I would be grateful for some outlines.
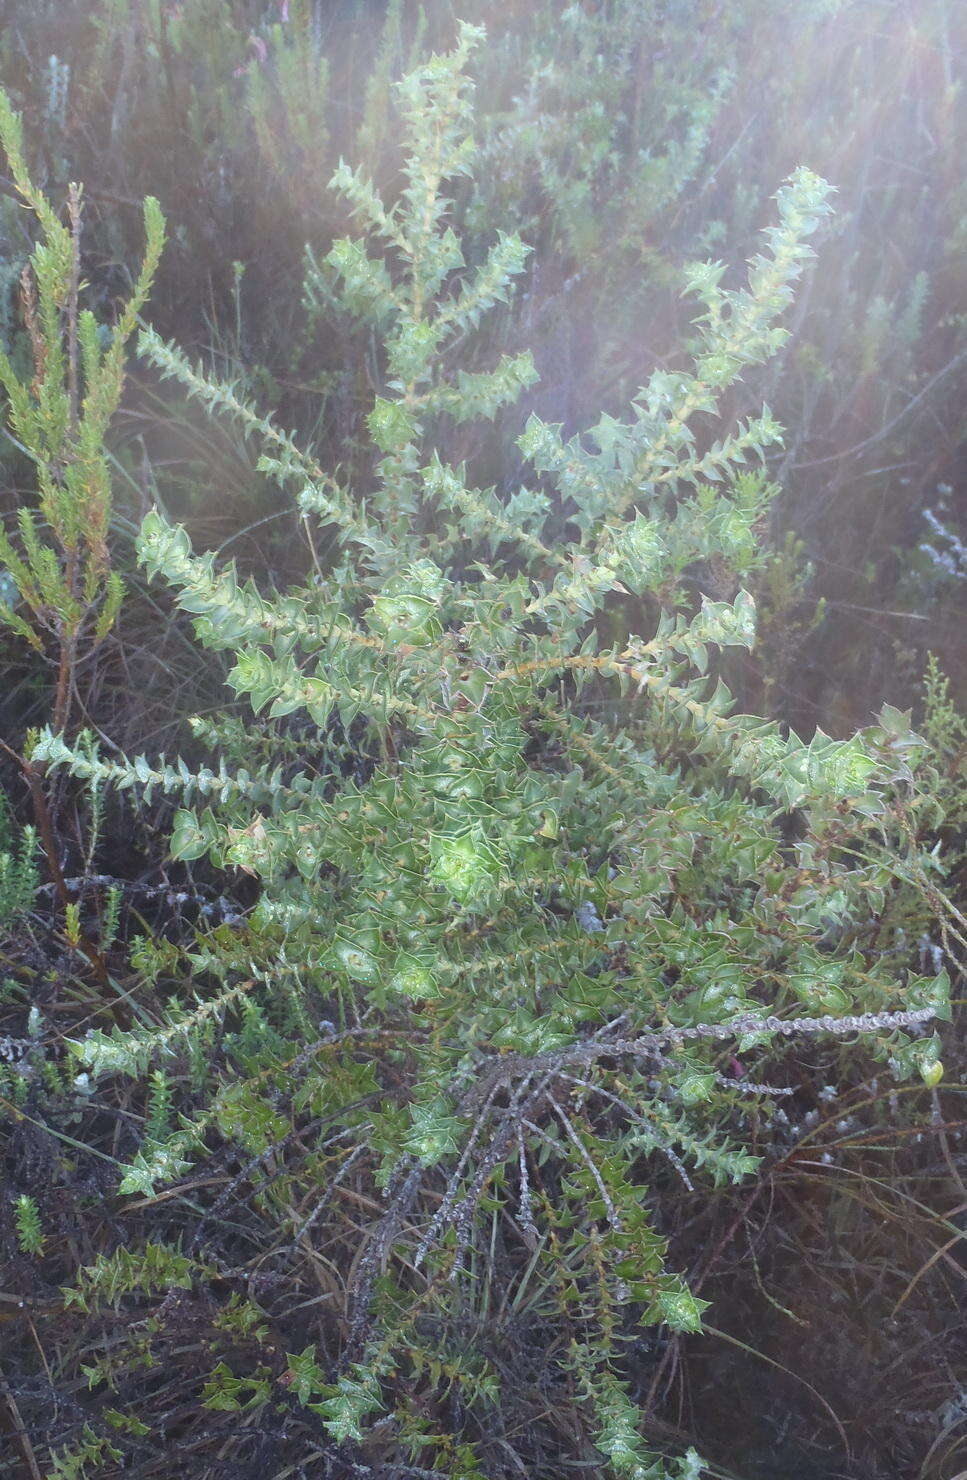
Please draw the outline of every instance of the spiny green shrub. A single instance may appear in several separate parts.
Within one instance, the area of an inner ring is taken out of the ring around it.
[[[714,251],[734,260],[746,255],[773,185],[803,156],[840,190],[836,250],[799,299],[796,341],[739,394],[747,407],[766,399],[794,433],[782,460],[785,495],[770,517],[805,541],[804,609],[826,593],[822,622],[763,646],[755,659],[783,716],[843,732],[868,716],[884,695],[911,697],[928,648],[937,650],[961,693],[956,614],[929,561],[915,554],[917,511],[955,478],[965,375],[963,127],[950,0],[841,0],[735,0],[728,6],[648,0],[465,0],[466,18],[493,24],[481,68],[481,161],[476,192],[458,191],[455,218],[476,249],[502,224],[535,245],[537,266],[516,316],[490,315],[490,340],[523,332],[542,370],[538,406],[545,418],[580,425],[588,405],[619,412],[647,363],[675,363],[687,329],[679,317],[680,260]],[[26,109],[32,157],[57,189],[73,174],[85,179],[98,255],[97,292],[115,293],[116,265],[134,252],[132,199],[149,187],[180,225],[154,298],[154,321],[184,344],[203,342],[224,377],[259,387],[255,400],[281,408],[286,424],[323,430],[322,461],[347,457],[346,428],[367,393],[367,345],[350,357],[325,301],[306,317],[295,294],[278,293],[310,234],[324,252],[345,227],[334,196],[322,203],[315,188],[341,152],[363,158],[387,194],[395,189],[393,142],[398,128],[391,84],[417,46],[450,42],[452,1],[185,0],[177,5],[114,0],[11,3],[0,38],[0,75]],[[212,527],[204,493],[217,482],[219,540],[271,493],[199,433],[176,392],[163,408],[149,392],[142,405],[146,447],[166,460],[166,497],[206,540]],[[494,438],[487,481],[513,482],[518,465],[512,448]],[[290,576],[282,541],[262,545],[273,568]],[[896,663],[895,638],[914,650],[909,664]],[[747,680],[742,704],[763,707]],[[851,678],[834,693],[829,679],[847,669]]]
[[[238,1174],[204,1215],[190,1252],[164,1251],[180,1282],[202,1277],[226,1197],[249,1180],[274,1248],[322,1237],[346,1251],[342,1281],[323,1280],[319,1340],[288,1356],[282,1386],[264,1341],[246,1363],[217,1361],[202,1390],[209,1410],[265,1414],[281,1390],[337,1445],[388,1444],[396,1461],[457,1477],[514,1473],[495,1435],[528,1386],[509,1330],[519,1301],[539,1312],[545,1381],[575,1419],[568,1438],[548,1429],[544,1388],[529,1421],[544,1433],[541,1475],[598,1451],[618,1476],[698,1475],[695,1454],[668,1468],[643,1438],[631,1343],[643,1325],[699,1331],[703,1305],[676,1271],[650,1213],[654,1178],[737,1182],[758,1164],[747,1140],[783,1089],[760,1078],[790,1034],[863,1039],[900,1074],[939,1075],[937,1043],[921,1026],[950,1009],[944,974],[897,979],[877,927],[890,893],[919,885],[914,764],[925,748],[894,709],[852,740],[800,739],[768,721],[734,713],[716,654],[755,641],[755,606],[742,585],[763,558],[758,533],[774,493],[758,462],[781,433],[769,410],[722,430],[714,422],[721,394],[785,341],[780,321],[828,204],[825,184],[804,168],[787,181],[744,288],[725,289],[721,264],[693,264],[687,282],[699,304],[692,369],[652,373],[623,420],[609,415],[573,439],[532,416],[518,440],[529,482],[505,498],[438,454],[444,428],[504,412],[535,376],[527,353],[466,369],[474,329],[526,270],[527,248],[507,234],[469,266],[451,222],[451,192],[474,168],[468,59],[480,32],[463,25],[457,49],[416,69],[400,83],[404,188],[391,206],[348,164],[332,178],[359,227],[332,247],[324,268],[345,312],[368,324],[375,342],[368,481],[349,488],[291,437],[148,330],[140,343],[151,364],[260,442],[260,468],[296,494],[310,542],[323,529],[335,554],[301,589],[268,592],[192,548],[185,531],[153,511],[140,530],[140,560],[166,581],[206,647],[234,654],[229,684],[254,713],[195,724],[220,756],[213,765],[109,759],[48,730],[34,756],[91,782],[180,798],[171,851],[254,877],[260,897],[245,918],[202,935],[190,951],[143,941],[135,964],[168,1005],[131,1027],[89,1031],[71,1050],[95,1083],[126,1075],[146,1086],[150,1131],[130,1157],[119,1191],[150,1199],[220,1143],[242,1160]],[[617,646],[602,635],[608,605],[630,592],[652,616],[649,631]],[[100,1277],[89,1269],[78,1287],[91,1310]],[[113,1261],[102,1291],[125,1292]]]

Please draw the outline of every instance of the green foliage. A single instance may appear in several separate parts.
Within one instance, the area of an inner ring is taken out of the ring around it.
[[[143,265],[130,297],[111,330],[103,329],[90,309],[81,309],[81,190],[70,186],[66,226],[31,178],[26,162],[21,121],[0,89],[0,139],[17,194],[37,219],[42,236],[20,278],[23,317],[30,343],[31,369],[20,375],[6,351],[0,346],[0,385],[5,393],[8,433],[34,466],[38,495],[36,511],[24,505],[17,510],[19,546],[0,528],[0,562],[13,583],[13,597],[0,603],[0,621],[42,654],[50,641],[59,655],[54,724],[63,729],[70,705],[74,670],[83,648],[96,648],[113,625],[123,595],[119,576],[110,569],[107,542],[111,505],[111,476],[105,436],[122,394],[125,348],[149,291],[163,245],[164,224],[158,203],[149,196],[144,205],[146,245]]]
[[[32,828],[26,827],[19,836],[5,794],[0,790],[0,930],[6,929],[33,907],[38,881],[35,859],[36,851],[36,837]]]
[[[238,1412],[249,1411],[263,1406],[270,1396],[271,1388],[265,1376],[236,1376],[225,1362],[219,1362],[204,1386],[202,1397],[202,1407],[215,1411]]]
[[[785,494],[772,523],[804,540],[811,572],[803,603],[830,596],[804,655],[801,643],[768,634],[760,659],[770,705],[792,722],[845,731],[865,721],[884,696],[908,704],[928,649],[936,648],[960,692],[954,623],[934,620],[952,598],[935,563],[911,547],[911,518],[956,476],[964,379],[964,128],[949,0],[923,0],[913,11],[890,0],[738,0],[721,10],[701,0],[556,4],[556,0],[467,0],[460,14],[491,29],[478,61],[480,158],[474,191],[457,184],[454,217],[468,261],[477,263],[501,226],[535,245],[526,295],[488,318],[477,355],[527,342],[543,375],[535,410],[572,431],[599,404],[616,415],[639,384],[641,363],[680,365],[688,331],[679,304],[683,260],[716,252],[734,263],[748,254],[769,193],[800,157],[839,189],[835,248],[799,300],[797,339],[722,407],[726,415],[766,399],[793,435],[781,461]],[[93,303],[116,296],[115,265],[136,253],[136,216],[122,205],[149,187],[180,224],[154,297],[156,323],[183,344],[205,342],[218,373],[321,442],[317,459],[328,468],[367,456],[371,337],[349,331],[318,265],[345,230],[345,205],[317,190],[341,154],[362,160],[388,201],[397,195],[398,78],[427,45],[451,45],[455,17],[450,2],[370,4],[340,0],[322,10],[305,0],[188,0],[175,6],[126,0],[39,0],[14,6],[0,43],[0,73],[23,106],[39,177],[58,192],[73,174],[112,206],[90,222]],[[236,532],[250,510],[278,514],[268,482],[251,476],[238,440],[202,436],[178,395],[160,403],[150,383],[140,405],[146,447],[163,459],[166,505],[208,539],[210,489]],[[520,465],[505,435],[489,443],[487,478],[513,488]],[[309,315],[285,285],[309,235],[317,248],[307,279]],[[291,578],[291,548],[272,525],[263,551],[278,580]],[[931,617],[899,619],[914,661],[902,669],[894,661],[895,622],[874,620],[894,608]],[[448,427],[439,452],[458,462],[473,431]],[[0,266],[11,276],[22,246],[11,226]],[[831,714],[830,676],[849,668],[850,680]],[[764,708],[741,663],[743,706]]]
[[[51,1455],[50,1480],[86,1480],[111,1460],[120,1461],[123,1453],[104,1435],[98,1435],[90,1425],[85,1425],[79,1439],[73,1444]]]
[[[967,789],[963,783],[967,763],[967,717],[958,710],[951,697],[949,677],[943,673],[935,656],[930,654],[924,678],[924,712],[922,730],[931,746],[937,766],[938,816],[954,834],[967,824]],[[953,869],[960,865],[963,855],[957,854],[949,860]]]
[[[600,1426],[596,1439],[597,1446],[607,1458],[614,1474],[637,1480],[699,1480],[703,1469],[698,1454],[691,1450],[676,1464],[666,1467],[659,1456],[642,1445],[638,1430],[639,1426],[637,1407],[629,1398],[624,1386],[609,1374],[596,1385],[590,1384],[590,1395],[596,1399]]]
[[[109,1256],[99,1256],[95,1263],[80,1270],[73,1286],[63,1292],[66,1304],[87,1312],[105,1305],[117,1307],[124,1296],[134,1293],[145,1295],[155,1292],[190,1288],[194,1277],[208,1272],[205,1266],[172,1248],[160,1243],[148,1243],[142,1252],[130,1251],[122,1247]]]
[[[446,456],[448,428],[504,413],[535,377],[529,354],[471,355],[477,323],[511,296],[528,258],[517,236],[501,235],[470,265],[454,227],[456,190],[475,168],[468,61],[482,34],[465,24],[455,50],[419,66],[399,84],[404,186],[394,202],[344,162],[331,180],[357,225],[308,276],[374,336],[368,458],[352,460],[364,481],[352,486],[151,330],[141,344],[153,366],[261,442],[260,469],[296,494],[304,522],[330,531],[332,560],[302,587],[268,595],[193,545],[159,510],[144,519],[138,553],[149,574],[163,576],[205,647],[233,654],[227,683],[260,719],[216,730],[218,768],[107,759],[48,730],[33,757],[92,783],[180,796],[171,851],[255,878],[259,899],[244,922],[211,931],[186,955],[143,948],[139,965],[167,1001],[132,1027],[94,1028],[70,1045],[95,1082],[122,1074],[148,1084],[146,1135],[118,1190],[150,1198],[219,1140],[266,1166],[310,1123],[328,1137],[303,1172],[259,1193],[267,1218],[306,1231],[288,1199],[295,1185],[319,1214],[351,1171],[373,1216],[350,1276],[338,1354],[288,1356],[288,1387],[337,1443],[364,1443],[387,1408],[413,1460],[454,1476],[480,1474],[477,1439],[502,1391],[496,1362],[464,1341],[468,1311],[499,1323],[485,1251],[498,1243],[512,1282],[539,1279],[556,1375],[582,1390],[588,1434],[617,1475],[674,1475],[640,1437],[641,1416],[623,1376],[622,1351],[637,1327],[699,1331],[704,1303],[673,1270],[653,1215],[653,1162],[728,1184],[755,1170],[743,1130],[771,1112],[769,1086],[728,1072],[732,1049],[757,1066],[789,1035],[866,1036],[874,1053],[931,1084],[933,1054],[921,1025],[950,1010],[943,974],[905,982],[883,955],[878,928],[889,892],[919,887],[924,865],[904,818],[926,747],[895,709],[852,740],[800,739],[769,720],[738,714],[720,675],[721,652],[753,646],[756,607],[744,584],[761,561],[757,529],[775,491],[757,467],[781,431],[767,409],[718,434],[712,422],[722,396],[785,342],[781,321],[827,208],[828,187],[805,168],[788,179],[744,287],[726,287],[722,264],[691,265],[687,288],[698,304],[691,368],[655,370],[621,419],[609,414],[579,437],[531,415],[517,443],[533,472],[513,496],[476,484],[471,466]],[[68,1296],[77,1305],[193,1279],[191,1258],[151,1244],[98,1262]],[[270,1373],[220,1360],[204,1389],[208,1408],[249,1411],[269,1401]],[[474,1422],[421,1423],[412,1411],[414,1384],[431,1405],[451,1389]],[[609,605],[632,591],[650,631],[615,641],[607,636]],[[175,1095],[186,1060],[198,1098]],[[693,595],[714,577],[716,599]],[[676,1473],[700,1473],[693,1454]]]
[[[14,1217],[19,1245],[24,1254],[37,1256],[43,1252],[44,1238],[40,1215],[35,1199],[27,1194],[22,1194],[16,1200],[14,1207]]]

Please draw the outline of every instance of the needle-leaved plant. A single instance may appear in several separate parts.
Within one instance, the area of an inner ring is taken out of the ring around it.
[[[743,1128],[762,1124],[780,1088],[760,1079],[787,1035],[862,1036],[901,1073],[938,1077],[937,1043],[920,1025],[948,1010],[945,978],[904,978],[853,924],[877,917],[894,888],[923,876],[897,818],[923,747],[895,710],[856,738],[801,740],[770,721],[737,714],[717,671],[721,649],[752,647],[756,612],[742,582],[760,558],[760,529],[773,492],[762,459],[781,434],[768,410],[746,422],[716,420],[724,391],[784,342],[783,315],[828,205],[826,184],[803,168],[786,183],[744,287],[727,288],[722,265],[692,266],[686,284],[698,305],[691,367],[654,371],[623,418],[608,416],[573,438],[531,416],[517,442],[528,471],[519,489],[484,488],[443,453],[453,424],[503,416],[536,377],[529,354],[507,354],[485,369],[468,356],[477,324],[526,271],[527,247],[499,232],[484,260],[468,263],[449,221],[452,191],[473,171],[470,56],[479,33],[464,26],[453,53],[434,57],[399,84],[404,131],[401,188],[392,202],[344,163],[331,183],[350,205],[355,231],[332,247],[324,268],[328,289],[373,338],[370,479],[354,488],[148,329],[140,342],[150,362],[261,445],[260,466],[299,500],[311,551],[330,551],[301,589],[268,591],[192,547],[185,531],[153,511],[141,527],[140,561],[170,586],[205,647],[234,654],[229,683],[253,714],[195,724],[219,756],[211,766],[108,758],[47,732],[35,757],[91,780],[178,798],[171,851],[258,879],[258,901],[245,918],[200,936],[183,973],[171,948],[143,944],[140,965],[170,992],[166,1020],[89,1034],[72,1047],[90,1078],[173,1079],[119,1190],[150,1198],[218,1146],[233,1147],[285,1242],[350,1241],[342,1285],[325,1274],[318,1341],[289,1357],[284,1389],[341,1446],[377,1441],[417,1474],[490,1475],[507,1391],[521,1305],[537,1314],[555,1402],[584,1415],[582,1460],[634,1478],[700,1474],[697,1456],[666,1462],[645,1440],[628,1346],[644,1325],[699,1331],[703,1306],[674,1267],[652,1215],[654,1179],[677,1176],[685,1189],[742,1180],[757,1166]],[[254,1410],[272,1400],[271,1362],[246,1375],[219,1363],[205,1388],[209,1407]],[[604,613],[618,601],[646,626],[616,645]],[[194,1244],[198,1272],[216,1246],[217,1209]],[[127,1252],[128,1289],[153,1278]],[[186,1284],[192,1259],[170,1252]]]

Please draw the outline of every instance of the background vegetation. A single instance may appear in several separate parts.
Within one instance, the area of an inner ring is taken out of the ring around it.
[[[757,646],[729,645],[718,668],[744,711],[842,739],[889,702],[931,743],[918,771],[914,838],[889,835],[890,851],[921,863],[866,908],[850,903],[849,950],[904,977],[958,976],[965,899],[964,394],[967,383],[964,38],[958,6],[938,0],[685,0],[681,3],[322,4],[304,0],[9,0],[0,7],[0,80],[25,121],[22,161],[9,116],[0,222],[0,324],[9,415],[3,453],[3,808],[0,830],[5,1156],[0,1344],[5,1475],[174,1474],[204,1475],[465,1473],[558,1475],[604,1464],[577,1398],[542,1360],[555,1320],[553,1285],[513,1263],[528,1239],[495,1257],[471,1352],[489,1359],[487,1319],[509,1347],[503,1427],[495,1444],[462,1456],[452,1446],[479,1442],[452,1344],[422,1369],[412,1339],[403,1404],[447,1444],[408,1462],[388,1428],[340,1442],[297,1401],[336,1379],[341,1337],[319,1310],[352,1289],[353,1232],[374,1190],[347,1174],[329,1244],[311,1238],[315,1102],[291,1104],[278,1084],[264,1103],[223,1109],[204,1160],[153,1201],[144,1187],[118,1195],[119,1167],[210,1103],[205,1061],[256,1076],[304,1032],[296,1019],[229,1011],[166,1059],[105,1080],[63,1047],[89,1030],[162,1033],[202,980],[202,1013],[258,893],[253,872],[169,853],[172,812],[161,795],[119,800],[91,758],[87,787],[48,770],[31,733],[46,724],[106,759],[169,750],[196,767],[211,745],[251,766],[254,742],[285,766],[307,741],[297,722],[246,733],[242,702],[227,702],[225,644],[194,642],[189,616],[135,565],[135,535],[152,507],[271,594],[340,568],[339,520],[303,538],[303,511],[270,474],[243,416],[214,420],[160,355],[124,356],[137,312],[347,487],[370,489],[380,461],[369,416],[385,381],[383,329],[331,267],[332,244],[357,232],[353,193],[329,188],[340,159],[351,159],[391,202],[401,191],[397,79],[456,39],[456,17],[488,28],[474,59],[476,162],[451,183],[454,225],[471,267],[515,234],[531,248],[515,281],[460,345],[461,370],[481,373],[530,349],[537,373],[492,423],[459,418],[435,428],[434,451],[506,502],[529,476],[518,437],[528,415],[561,427],[562,443],[625,408],[652,373],[685,374],[702,352],[686,265],[716,257],[736,290],[781,181],[805,163],[836,191],[786,324],[789,339],[721,385],[714,435],[726,437],[768,403],[786,438],[764,450],[770,493],[755,505],[755,555],[741,572],[760,612]],[[690,1318],[622,1338],[620,1374],[652,1447],[681,1454],[694,1442],[717,1475],[952,1479],[964,1468],[967,1378],[961,1324],[961,1047],[952,1027],[941,1051],[947,1074],[898,1081],[880,1062],[811,1039],[769,1060],[765,1081],[792,1094],[752,1132],[760,1168],[735,1185],[686,1187],[671,1161],[649,1179],[651,1220],[695,1296],[710,1302],[701,1334]],[[595,641],[615,652],[674,600],[629,582],[594,611]],[[706,551],[676,570],[677,599],[732,600],[740,560]],[[362,784],[379,748],[352,717],[325,762]],[[626,711],[610,690],[590,687],[578,712],[610,732]],[[566,538],[567,491],[554,486],[542,539],[555,548]],[[680,890],[706,908],[714,869],[707,863]],[[686,764],[674,725],[659,741],[663,764]],[[547,735],[537,771],[565,764]],[[321,1340],[320,1366],[285,1364]],[[615,1389],[611,1438],[627,1421]]]

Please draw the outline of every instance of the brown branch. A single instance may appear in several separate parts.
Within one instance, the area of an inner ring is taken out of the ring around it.
[[[43,787],[44,772],[33,765],[0,739],[0,748],[17,764],[29,789],[35,822],[55,894],[65,912],[72,902],[60,863],[53,821]],[[108,986],[108,976],[104,959],[93,943],[82,934],[76,943],[91,965],[101,986]]]
[[[23,1467],[25,1475],[29,1476],[29,1480],[43,1480],[29,1436],[12,1393],[4,1377],[0,1373],[0,1391],[4,1397],[10,1418],[10,1426],[13,1436],[19,1444],[23,1457]]]

